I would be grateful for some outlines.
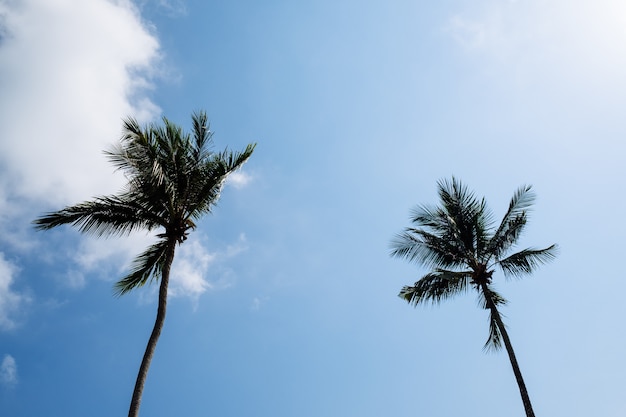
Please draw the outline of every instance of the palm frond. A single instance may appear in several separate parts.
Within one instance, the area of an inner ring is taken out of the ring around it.
[[[487,229],[491,226],[491,214],[487,207],[484,199],[479,199],[464,185],[453,176],[451,180],[438,181],[439,193],[442,204],[441,216],[448,222],[446,238],[453,239],[458,242],[458,246],[464,248],[466,252],[466,258],[475,260],[484,256],[484,248],[488,239]]]
[[[479,199],[462,184],[453,177],[451,181],[443,180],[438,183],[441,203],[441,207],[419,206],[412,211],[411,221],[418,227],[405,229],[405,233],[398,235],[392,243],[392,250],[391,255],[401,257],[428,267],[436,267],[445,268],[475,265],[488,257],[487,248],[490,237],[489,230],[492,220],[492,214],[488,209],[484,199]]]
[[[488,245],[491,238],[489,230],[491,225],[491,213],[487,208],[484,198],[481,202],[481,208],[472,219],[474,244],[476,254],[475,258],[484,263],[489,257]]]
[[[543,249],[538,249],[528,248],[513,254],[497,262],[497,263],[507,277],[516,276],[518,277],[527,274],[531,273],[539,266],[555,259],[558,252],[558,246],[555,244]]]
[[[438,181],[438,191],[440,199],[447,212],[452,216],[457,216],[463,207],[468,207],[476,204],[477,200],[473,192],[470,191],[468,187],[464,185],[453,176],[451,180],[445,179]]]
[[[496,307],[507,304],[507,300],[489,286],[483,286],[481,291],[479,291],[479,299],[481,307],[490,311],[489,322],[490,323],[489,330],[489,336],[483,348],[483,349],[488,350],[492,349],[495,350],[501,348],[502,338],[501,330],[498,325],[495,314],[502,316]]]
[[[503,218],[498,228],[493,235],[488,245],[487,251],[497,259],[511,247],[518,239],[526,223],[527,217],[527,211],[532,205],[535,199],[535,195],[532,191],[532,186],[525,185],[518,188],[511,199],[508,209]]]
[[[433,272],[425,275],[412,286],[404,286],[398,295],[410,304],[416,306],[417,304],[429,301],[434,304],[467,290],[471,277],[471,271],[465,271],[459,272],[444,270],[437,270]]]
[[[481,287],[481,291],[479,291],[479,303],[482,309],[490,309],[490,302],[496,307],[507,304],[507,300],[493,289],[492,287],[487,285],[485,289]]]
[[[412,223],[418,226],[426,228],[435,232],[444,232],[448,231],[449,222],[446,213],[437,207],[422,205],[420,205],[411,210],[411,214],[410,219]]]
[[[153,133],[148,126],[144,130],[134,118],[128,118],[123,121],[123,134],[120,142],[112,146],[104,152],[115,168],[123,171],[128,175],[133,176],[145,170],[145,166],[149,164],[153,158],[149,157],[151,146],[154,142]]]
[[[114,290],[116,295],[120,296],[125,294],[133,289],[144,285],[149,280],[159,279],[166,257],[168,246],[171,243],[166,240],[160,240],[152,245],[145,251],[136,257],[131,266],[131,270],[129,274],[118,281],[115,285]]]
[[[488,338],[483,347],[483,350],[487,351],[500,349],[502,346],[502,335],[496,319],[493,312],[490,310],[489,321],[489,334]]]
[[[252,143],[247,145],[243,152],[235,152],[226,150],[220,153],[219,160],[225,162],[224,166],[226,173],[230,173],[235,171],[241,167],[249,158],[253,152],[256,147],[256,143]]]
[[[404,233],[398,234],[391,243],[391,256],[406,259],[411,262],[414,262],[427,267],[446,268],[458,267],[466,264],[467,253],[464,247],[456,245],[456,241],[430,233],[424,230],[420,229],[407,228]]]
[[[456,220],[464,220],[457,223],[467,223],[465,220],[473,218],[480,212],[485,210],[485,201],[477,198],[474,193],[470,191],[468,187],[463,184],[454,177],[450,180],[442,180],[438,182],[439,194],[442,205],[447,215]]]
[[[67,224],[77,227],[81,233],[92,234],[99,237],[104,236],[117,236],[126,235],[136,230],[143,229],[151,230],[161,225],[160,219],[126,194],[119,196],[106,196],[65,208],[56,212],[47,213],[33,221],[37,230],[48,230],[58,226]]]
[[[523,185],[516,190],[510,202],[508,210],[503,219],[503,222],[507,222],[512,218],[517,216],[527,211],[531,207],[535,200],[536,196],[532,190],[532,185]]]
[[[153,186],[163,184],[167,178],[167,167],[171,164],[172,154],[172,131],[181,131],[169,126],[158,126],[154,124],[150,124],[142,128],[135,119],[129,118],[124,121],[123,129],[124,133],[120,142],[104,152],[116,168],[123,171],[128,178],[136,183],[149,183]],[[164,124],[171,125],[168,119],[163,118]]]
[[[527,223],[527,214],[524,212],[511,219],[505,224],[501,225],[496,234],[491,239],[488,244],[488,252],[491,256],[492,259],[498,260],[515,244],[521,235]]]
[[[211,207],[217,202],[223,185],[226,179],[229,175],[237,170],[247,161],[254,151],[256,144],[250,144],[241,152],[235,152],[226,150],[220,153],[212,154],[211,158],[200,166],[194,171],[190,190],[186,208],[187,218],[197,218],[210,211]]]
[[[207,148],[212,142],[212,138],[213,134],[210,130],[210,125],[206,114],[203,110],[199,112],[194,112],[192,116],[193,133],[194,141],[194,149],[193,154],[194,160],[198,163],[206,159],[210,156],[210,149]]]

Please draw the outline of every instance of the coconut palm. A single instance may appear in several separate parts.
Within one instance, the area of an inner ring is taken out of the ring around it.
[[[129,410],[129,417],[137,416],[146,377],[166,315],[168,285],[176,247],[187,239],[189,232],[196,228],[196,221],[210,212],[219,197],[221,188],[227,176],[239,168],[252,154],[256,144],[250,144],[241,152],[224,151],[219,153],[211,152],[212,134],[208,128],[206,112],[197,112],[192,115],[193,133],[187,133],[164,117],[161,124],[152,124],[142,127],[132,118],[125,120],[123,126],[124,133],[120,142],[106,153],[113,165],[124,173],[128,181],[126,187],[118,194],[100,197],[44,215],[34,221],[37,229],[45,230],[66,224],[74,225],[81,232],[101,237],[127,235],[136,230],[158,230],[156,242],[135,258],[128,274],[115,284],[116,294],[122,295],[149,282],[160,280],[157,316],[138,373]]]
[[[419,206],[412,212],[411,219],[414,226],[407,228],[392,241],[392,255],[432,269],[411,286],[404,286],[398,295],[412,305],[429,302],[435,304],[471,289],[477,290],[481,307],[489,311],[489,336],[485,344],[485,349],[499,349],[504,342],[520,392],[527,417],[535,417],[531,403],[510,339],[499,310],[507,301],[492,287],[492,276],[496,267],[502,271],[505,277],[519,277],[531,273],[540,265],[555,258],[557,248],[554,244],[543,249],[528,248],[514,253],[509,253],[519,238],[527,222],[528,210],[535,198],[530,186],[523,186],[516,191],[502,220],[496,228],[484,199],[479,199],[460,182],[454,178],[438,182],[440,203],[439,207]]]

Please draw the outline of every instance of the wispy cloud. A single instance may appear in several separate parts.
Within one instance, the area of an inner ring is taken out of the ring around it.
[[[449,34],[463,47],[470,50],[484,47],[487,39],[487,36],[485,24],[480,22],[470,20],[461,16],[454,15],[447,23],[444,27],[445,32]]]
[[[208,267],[217,259],[217,254],[211,253],[202,245],[200,241],[195,239],[187,242],[179,248],[178,254],[173,266],[172,277],[172,283],[170,291],[170,295],[174,296],[185,295],[193,297],[197,297],[214,286],[204,277]]]
[[[132,260],[154,242],[156,238],[152,234],[138,232],[130,235],[119,238],[99,239],[89,236],[81,236],[81,243],[80,247],[72,256],[72,261],[80,271],[91,274],[96,273],[98,277],[107,280],[116,280],[120,274],[124,273]]]
[[[3,359],[2,363],[0,365],[0,381],[3,385],[8,386],[14,386],[18,381],[17,364],[14,358],[10,355],[6,354]]]
[[[12,287],[17,269],[12,263],[6,260],[4,254],[0,251],[0,330],[9,330],[15,328],[17,324],[16,317],[22,313],[22,310],[31,300],[29,296],[15,291]]]
[[[176,17],[183,16],[187,14],[187,8],[185,0],[158,0],[159,7],[168,15],[171,17]]]
[[[247,249],[246,236],[242,234],[235,243],[228,245],[223,251],[210,252],[202,242],[203,236],[192,237],[184,244],[180,246],[173,265],[170,290],[169,294],[174,297],[181,296],[187,296],[197,301],[198,297],[208,290],[230,287],[233,283],[233,272],[223,264]]]
[[[443,30],[467,52],[474,53],[488,59],[506,74],[531,78],[546,77],[553,82],[569,85],[573,82],[580,84],[614,83],[620,80],[626,67],[626,4],[617,0],[599,0],[593,3],[558,0],[547,2],[539,0],[519,1],[484,1],[473,4],[470,10],[455,13],[443,25]],[[489,67],[485,61],[481,60],[481,65]]]
[[[81,246],[75,251],[65,251],[66,255],[60,255],[47,261],[52,262],[66,262],[69,268],[53,277],[60,285],[73,289],[82,289],[90,279],[102,279],[113,283],[126,274],[131,263],[146,247],[153,243],[156,238],[149,234],[136,233],[126,237],[117,239],[97,239],[87,236],[80,236]],[[196,302],[205,291],[227,288],[233,285],[235,273],[225,264],[248,248],[244,233],[240,235],[236,241],[221,249],[212,251],[208,248],[205,236],[200,233],[193,233],[185,243],[178,247],[172,270],[169,293],[173,297],[187,297]],[[154,284],[150,290],[143,291],[140,299],[142,303],[152,302],[154,292],[159,288]]]
[[[264,296],[261,297],[259,296],[253,298],[251,303],[250,306],[250,310],[254,312],[258,311],[268,302],[269,298],[270,297]]]

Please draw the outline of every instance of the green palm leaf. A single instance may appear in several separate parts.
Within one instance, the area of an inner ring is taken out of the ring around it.
[[[392,242],[392,247],[391,256],[403,258],[416,263],[431,267],[445,267],[443,268],[457,267],[463,265],[465,261],[465,251],[463,247],[454,246],[454,242],[421,229],[407,228],[404,233],[397,235]]]
[[[210,154],[210,149],[208,149],[212,141],[213,134],[210,130],[210,125],[206,113],[202,112],[196,112],[192,115],[194,146],[193,157],[197,164],[199,163],[207,158]]]
[[[404,286],[398,295],[409,303],[415,306],[420,303],[429,302],[436,304],[445,299],[466,291],[468,287],[471,276],[471,272],[458,272],[443,270],[438,270],[425,275],[412,286]]]
[[[504,259],[498,261],[498,264],[506,276],[519,276],[532,273],[539,266],[555,259],[558,250],[556,245],[552,245],[543,249],[538,249],[528,248],[513,254]]]
[[[80,232],[101,237],[127,235],[136,230],[146,229],[150,230],[163,225],[161,219],[148,210],[137,201],[133,199],[131,194],[126,193],[118,196],[107,196],[95,198],[94,200],[71,206],[56,212],[47,213],[33,222],[37,230],[47,230],[61,225],[68,224],[77,227]]]
[[[526,224],[527,218],[527,211],[531,206],[535,199],[535,194],[531,191],[532,187],[527,184],[517,189],[510,202],[508,209],[503,218],[498,228],[493,235],[488,244],[488,252],[497,259],[513,245],[518,239]]]
[[[123,295],[132,290],[145,284],[149,280],[153,280],[161,274],[163,266],[166,261],[166,254],[169,243],[167,240],[160,240],[148,248],[133,261],[129,274],[118,281],[115,285],[115,294],[119,296]]]
[[[502,344],[502,331],[498,323],[498,319],[497,315],[501,314],[497,311],[497,307],[506,304],[507,300],[488,286],[485,286],[481,292],[479,292],[479,298],[481,307],[490,311],[489,320],[489,336],[483,347],[484,350],[497,350],[501,348]]]

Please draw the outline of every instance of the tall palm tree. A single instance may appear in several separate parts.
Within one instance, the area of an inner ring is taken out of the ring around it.
[[[502,270],[505,277],[518,277],[531,273],[540,265],[555,258],[557,248],[555,244],[543,249],[527,248],[512,254],[508,254],[519,238],[527,222],[527,213],[535,198],[530,186],[522,186],[514,194],[504,217],[496,229],[492,220],[492,214],[488,209],[484,199],[479,199],[460,182],[453,178],[438,182],[439,194],[441,205],[437,207],[419,206],[412,213],[411,220],[414,226],[407,228],[393,240],[391,255],[411,261],[431,269],[412,286],[404,286],[398,295],[412,305],[428,302],[435,304],[471,289],[477,290],[482,307],[490,312],[489,336],[485,344],[486,349],[499,349],[504,342],[520,392],[527,417],[534,417],[534,411],[507,331],[498,308],[508,302],[492,287],[492,276],[496,267]]]
[[[209,149],[212,144],[212,133],[208,128],[206,112],[197,112],[192,115],[193,129],[192,134],[187,133],[164,117],[162,125],[151,124],[142,128],[132,117],[124,121],[122,140],[106,154],[115,167],[124,172],[128,182],[125,188],[118,194],[100,197],[44,215],[34,221],[37,229],[44,230],[67,224],[77,227],[80,232],[95,235],[99,237],[127,235],[136,230],[160,230],[155,243],[149,247],[134,260],[129,273],[115,284],[116,294],[122,295],[146,283],[160,279],[157,316],[138,373],[128,415],[134,417],[138,414],[145,380],[166,315],[168,285],[176,247],[187,239],[189,232],[197,227],[195,221],[209,213],[217,201],[223,184],[228,175],[238,169],[252,154],[256,144],[250,144],[241,152],[224,151],[216,154]]]

